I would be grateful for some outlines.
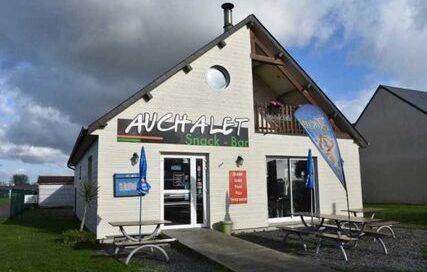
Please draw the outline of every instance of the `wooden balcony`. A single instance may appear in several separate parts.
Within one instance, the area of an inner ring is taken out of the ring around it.
[[[255,131],[258,133],[270,134],[293,135],[307,135],[302,127],[294,117],[294,113],[296,110],[297,106],[291,105],[284,105],[272,107],[271,108],[270,103],[255,103]]]

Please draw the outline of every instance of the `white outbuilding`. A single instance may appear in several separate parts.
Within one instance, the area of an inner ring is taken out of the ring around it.
[[[38,189],[38,203],[40,207],[73,207],[74,205],[75,199],[74,176],[39,176],[37,181]]]

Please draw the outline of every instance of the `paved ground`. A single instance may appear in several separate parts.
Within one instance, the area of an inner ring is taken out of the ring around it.
[[[10,208],[9,203],[5,203],[5,204],[0,205],[0,218],[7,218],[9,216]]]
[[[427,271],[427,260],[422,259],[421,248],[427,245],[427,229],[414,229],[403,226],[394,228],[397,236],[396,240],[388,237],[385,241],[389,251],[389,255],[384,255],[379,244],[367,238],[361,240],[357,248],[347,250],[349,260],[348,264],[344,261],[341,252],[334,245],[322,247],[319,255],[315,255],[315,248],[317,240],[313,237],[307,239],[308,251],[303,250],[298,240],[290,236],[286,245],[282,242],[283,233],[279,231],[271,231],[240,234],[239,237],[258,244],[280,251],[294,254],[309,262],[324,265],[342,271],[423,271]]]
[[[144,268],[154,272],[181,272],[186,271],[209,272],[228,272],[228,270],[220,266],[198,254],[197,254],[190,250],[178,245],[166,246],[163,247],[170,257],[169,263],[165,262],[161,255],[156,252],[152,253],[148,250],[139,253],[132,258],[132,260],[140,262]],[[113,255],[114,249],[109,245],[107,248],[99,252],[101,254]],[[131,250],[124,250],[119,257],[120,261],[125,262],[127,255]]]
[[[255,272],[259,271],[280,272],[292,271],[293,272],[332,271],[332,270],[320,264],[309,262],[300,258],[243,240],[232,236],[228,236],[214,230],[203,228],[196,229],[166,230],[162,233],[166,235],[177,239],[183,245],[216,262],[233,271],[240,272]],[[193,272],[198,270],[189,270]]]

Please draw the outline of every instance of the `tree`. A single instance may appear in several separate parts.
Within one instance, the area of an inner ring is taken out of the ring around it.
[[[14,185],[22,185],[29,184],[29,177],[27,175],[23,174],[14,174],[11,179],[10,183]]]
[[[88,180],[84,182],[83,182],[82,186],[79,192],[79,194],[83,199],[85,203],[83,216],[81,221],[80,230],[82,232],[85,224],[85,222],[88,208],[91,204],[97,197],[99,189],[99,187],[95,185],[92,181]]]

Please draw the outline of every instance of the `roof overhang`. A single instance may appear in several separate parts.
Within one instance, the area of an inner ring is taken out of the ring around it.
[[[98,136],[88,134],[88,129],[84,127],[82,127],[75,143],[72,151],[68,160],[67,165],[71,169],[77,165],[77,164],[86,152],[98,138]]]

